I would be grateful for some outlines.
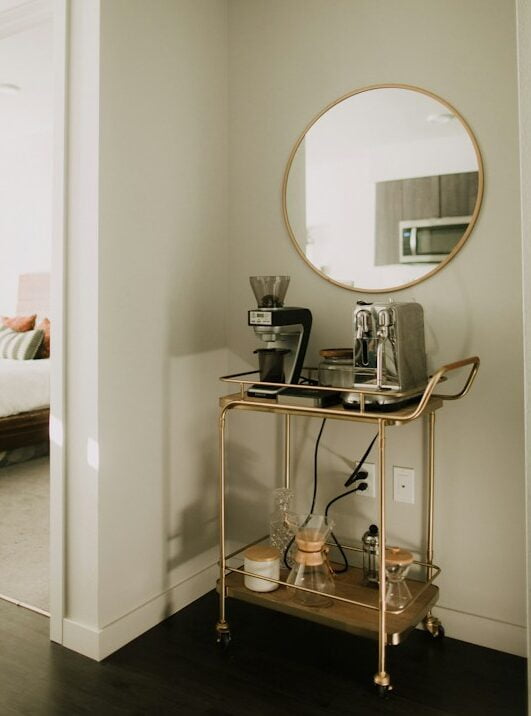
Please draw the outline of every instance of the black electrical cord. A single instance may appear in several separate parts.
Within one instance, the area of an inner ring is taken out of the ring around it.
[[[354,470],[347,480],[344,484],[345,487],[349,487],[357,478],[357,476],[369,454],[378,436],[378,432],[372,440],[361,459],[357,464]]]
[[[370,443],[362,457],[345,483],[345,487],[349,486],[354,482],[368,478],[367,472],[361,469],[371,450],[379,434],[376,434]],[[318,471],[317,462],[319,445],[326,420],[324,417],[316,442],[314,452],[314,479],[312,501],[309,513],[311,515],[315,507],[317,493],[318,477]],[[359,491],[364,491],[368,486],[366,482],[361,482],[357,487],[333,498],[326,507],[325,512],[327,518],[330,507],[337,501],[349,495]],[[338,573],[343,573],[347,571],[349,566],[345,553],[339,542],[332,531],[331,536],[340,552],[343,559],[344,565],[343,569],[334,570]],[[295,535],[287,545],[283,557],[286,568],[290,568],[287,557],[295,538]]]
[[[299,379],[299,385],[311,385],[309,386],[315,385],[319,385],[319,384],[318,380],[302,376]]]
[[[323,418],[321,426],[316,442],[314,452],[314,463],[313,461],[314,470],[313,474],[314,478],[313,493],[311,505],[309,512],[310,516],[314,512],[317,493],[318,473],[318,467],[317,463],[319,446],[324,427],[326,423],[327,418]]]
[[[364,491],[368,486],[366,482],[361,482],[357,487],[333,498],[327,505],[325,509],[325,517],[328,518],[328,511],[333,504],[341,499],[358,491]],[[339,569],[334,569],[334,572],[339,573],[343,573],[348,570],[349,566],[347,558],[341,545],[332,531],[330,534],[341,554],[344,564],[343,568]],[[365,472],[365,477],[368,475]],[[359,479],[364,479],[360,477]]]
[[[317,495],[318,469],[317,462],[319,445],[327,418],[323,418],[321,425],[316,441],[314,451],[314,459],[313,464],[314,468],[313,477],[313,491],[312,500],[308,516],[313,514]],[[283,557],[286,568],[290,569],[287,559],[287,556],[295,539],[295,536],[293,536],[287,546],[284,553],[284,557]]]

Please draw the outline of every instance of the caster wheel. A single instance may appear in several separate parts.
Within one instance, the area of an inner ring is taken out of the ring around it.
[[[431,635],[433,639],[439,640],[443,639],[445,635],[445,631],[443,626],[439,625],[435,632]]]
[[[390,686],[378,685],[377,688],[379,697],[382,698],[388,698],[392,690],[392,686]]]
[[[217,639],[217,643],[223,650],[227,649],[231,641],[231,635],[229,631],[224,631],[219,633],[218,634]]]
[[[445,633],[444,628],[441,623],[437,618],[430,615],[426,618],[423,621],[424,628],[427,634],[429,639],[434,640],[440,640],[444,637]]]

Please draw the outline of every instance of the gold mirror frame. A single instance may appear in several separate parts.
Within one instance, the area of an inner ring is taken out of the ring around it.
[[[408,288],[428,279],[443,269],[457,254],[468,239],[476,223],[481,208],[484,189],[484,170],[482,157],[478,143],[468,123],[457,109],[447,101],[430,91],[413,85],[391,84],[377,84],[366,86],[348,93],[329,104],[317,114],[305,128],[297,140],[289,156],[282,182],[282,209],[284,221],[291,240],[298,253],[312,270],[327,281],[340,287],[354,292],[365,293],[390,293]],[[337,105],[349,98],[359,94],[373,90],[386,88],[410,90],[421,93],[437,101],[457,117],[466,131],[472,143],[476,155],[478,166],[478,188],[475,206],[469,225],[460,240],[444,260],[433,269],[422,276],[409,282],[392,287],[380,288],[361,288],[350,286],[334,279],[324,273],[309,261],[299,244],[290,223],[287,206],[287,190],[289,175],[296,153],[308,132],[324,114]]]

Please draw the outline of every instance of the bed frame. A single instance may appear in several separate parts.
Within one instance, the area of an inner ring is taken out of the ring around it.
[[[0,418],[0,451],[5,451],[46,442],[49,440],[49,408]],[[18,295],[16,313],[18,315],[30,315],[36,312],[38,321],[49,315],[50,275],[47,272],[37,274],[24,274],[19,277]]]

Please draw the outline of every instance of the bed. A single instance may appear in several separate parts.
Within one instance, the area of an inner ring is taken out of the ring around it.
[[[49,438],[49,381],[50,359],[44,359],[21,361],[0,358],[0,451],[7,451],[47,442]],[[37,314],[37,321],[49,315],[49,274],[24,274],[19,277],[19,281],[16,314],[23,315]]]

